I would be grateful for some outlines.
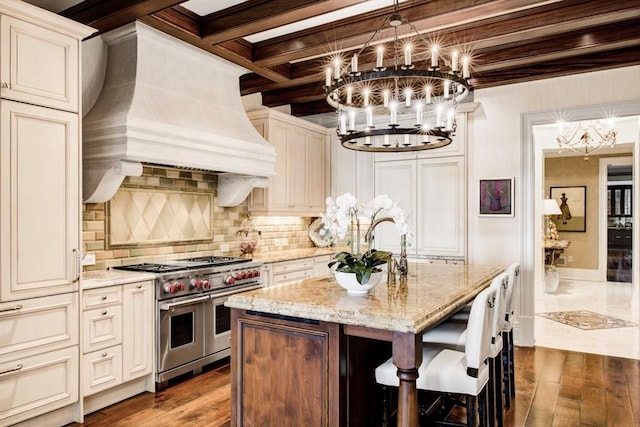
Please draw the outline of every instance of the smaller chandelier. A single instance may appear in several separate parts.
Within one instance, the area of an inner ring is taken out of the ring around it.
[[[394,0],[394,11],[351,58],[350,64],[337,57],[326,70],[324,88],[327,102],[337,111],[337,135],[345,148],[361,151],[378,152],[397,152],[433,149],[449,145],[456,130],[455,113],[457,104],[470,94],[470,58],[458,49],[444,49],[434,42],[430,42],[403,16],[399,13],[398,0]],[[372,43],[388,24],[393,30],[393,40],[386,45],[378,43],[373,51]],[[407,25],[412,36],[401,46],[397,30],[403,24]],[[360,71],[358,62],[369,62],[373,68],[368,71]]]
[[[561,152],[565,149],[584,155],[584,160],[589,160],[589,155],[598,151],[605,146],[613,147],[616,142],[617,133],[613,126],[613,119],[608,119],[608,130],[604,131],[600,125],[600,121],[598,120],[583,122],[578,122],[568,126],[560,121],[559,125],[561,134],[556,138]]]

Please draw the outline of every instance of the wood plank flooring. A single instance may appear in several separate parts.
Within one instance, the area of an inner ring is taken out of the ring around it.
[[[505,412],[505,426],[555,426],[559,427],[616,426],[640,427],[640,361],[538,347],[534,348],[516,348],[516,397],[511,408]],[[227,362],[212,367],[202,374],[179,382],[155,394],[145,393],[86,416],[84,426],[195,426],[230,427],[230,369]]]

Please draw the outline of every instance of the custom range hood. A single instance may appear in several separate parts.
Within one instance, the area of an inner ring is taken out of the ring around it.
[[[267,187],[270,177],[275,174],[275,150],[255,129],[245,114],[239,91],[239,77],[245,70],[222,59],[136,21],[102,36],[107,48],[107,63],[102,89],[93,107],[83,120],[83,194],[85,202],[104,202],[112,197],[126,176],[140,176],[143,163],[218,172],[218,205],[233,206],[240,204],[254,187]]]

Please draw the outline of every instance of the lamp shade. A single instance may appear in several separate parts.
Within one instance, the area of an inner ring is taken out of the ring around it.
[[[558,215],[562,213],[560,209],[556,200],[552,199],[544,199],[543,202],[543,214],[546,215]]]

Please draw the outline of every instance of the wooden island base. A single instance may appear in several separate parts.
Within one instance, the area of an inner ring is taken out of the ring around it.
[[[236,350],[232,356],[232,418],[239,421],[237,425],[341,426],[348,425],[379,425],[382,412],[382,394],[376,383],[373,373],[376,367],[391,356],[391,342],[346,335],[343,327],[339,324],[233,309],[232,321],[237,331],[233,338],[233,346]]]

